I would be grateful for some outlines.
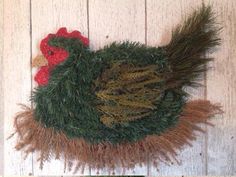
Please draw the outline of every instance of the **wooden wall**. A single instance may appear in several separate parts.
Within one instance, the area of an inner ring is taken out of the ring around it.
[[[202,127],[208,132],[204,135],[199,135],[199,138],[193,143],[193,147],[186,147],[180,152],[179,157],[182,161],[181,165],[174,164],[170,165],[164,164],[160,165],[159,172],[152,167],[152,162],[148,161],[146,166],[141,167],[137,166],[134,171],[126,171],[126,175],[147,175],[152,176],[177,175],[236,175],[236,0],[0,0],[0,56],[1,60],[0,65],[0,115],[1,119],[0,123],[2,132],[4,127],[4,162],[0,159],[1,164],[0,167],[5,175],[72,175],[72,172],[64,172],[63,163],[57,160],[53,160],[49,163],[45,163],[44,169],[40,171],[35,154],[30,155],[24,159],[24,154],[14,151],[15,138],[6,140],[9,135],[13,132],[13,118],[16,112],[20,110],[17,103],[24,103],[30,105],[29,98],[31,92],[35,86],[33,79],[34,70],[30,67],[31,58],[36,56],[39,51],[39,42],[45,35],[51,32],[55,32],[60,26],[65,26],[70,30],[78,29],[85,35],[89,37],[92,49],[98,49],[113,41],[127,40],[136,41],[152,46],[161,46],[169,42],[172,28],[178,23],[182,22],[186,16],[203,2],[207,4],[211,4],[217,15],[218,22],[223,26],[223,30],[221,34],[223,41],[221,47],[212,55],[217,59],[212,65],[213,69],[207,74],[203,82],[204,87],[198,90],[188,90],[193,94],[193,98],[206,98],[222,104],[225,112],[222,116],[217,116],[211,120],[215,127]],[[96,174],[98,172],[86,167],[84,175]],[[100,175],[107,175],[106,169],[99,172]],[[115,174],[122,174],[122,170],[116,169]],[[2,134],[0,132],[0,138],[3,142]],[[0,148],[3,149],[2,142]],[[0,152],[0,158],[3,156]]]

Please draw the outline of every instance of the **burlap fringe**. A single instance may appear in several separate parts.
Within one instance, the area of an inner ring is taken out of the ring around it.
[[[37,151],[39,154],[40,167],[43,168],[43,163],[51,158],[55,156],[56,159],[64,159],[66,169],[72,170],[72,165],[75,165],[74,170],[75,172],[82,168],[82,171],[87,164],[93,169],[99,170],[105,168],[111,171],[113,171],[115,167],[120,167],[125,170],[134,168],[135,165],[139,164],[141,165],[146,163],[148,159],[153,161],[156,167],[161,162],[170,162],[177,161],[176,159],[177,151],[186,144],[191,145],[191,141],[195,139],[196,137],[195,131],[205,132],[199,125],[199,123],[204,123],[209,124],[207,120],[210,117],[222,112],[220,106],[211,104],[209,101],[203,100],[196,100],[187,103],[176,126],[171,128],[159,136],[157,135],[150,135],[142,140],[132,143],[123,143],[116,146],[106,142],[98,144],[90,144],[84,140],[76,138],[74,139],[68,139],[64,133],[53,130],[53,128],[47,128],[35,120],[33,116],[33,109],[23,105],[23,111],[16,116],[14,125],[18,134],[16,149],[18,150],[22,150],[27,154]]]

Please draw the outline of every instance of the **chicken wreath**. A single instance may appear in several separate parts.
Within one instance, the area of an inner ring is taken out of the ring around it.
[[[176,160],[177,150],[195,139],[195,131],[203,131],[198,123],[208,123],[208,119],[216,114],[221,112],[220,107],[205,100],[197,100],[189,101],[189,96],[185,88],[199,86],[198,81],[207,69],[206,65],[211,59],[204,54],[220,43],[220,39],[217,36],[220,28],[215,25],[215,19],[210,7],[203,6],[192,14],[183,24],[178,26],[173,32],[171,41],[168,45],[161,47],[151,47],[135,42],[115,42],[95,52],[89,48],[89,40],[78,31],[68,32],[66,28],[60,28],[56,34],[50,34],[41,41],[40,48],[42,53],[33,60],[32,65],[39,68],[34,80],[39,84],[32,94],[32,100],[34,107],[23,106],[23,111],[16,116],[15,126],[18,137],[16,148],[27,153],[35,151],[39,152],[39,159],[42,168],[44,161],[49,160],[53,156],[64,159],[69,169],[75,163],[75,171],[88,165],[93,169],[98,169],[106,168],[112,171],[117,167],[128,169],[132,168],[136,165],[145,163],[148,155],[157,167],[159,162]]]

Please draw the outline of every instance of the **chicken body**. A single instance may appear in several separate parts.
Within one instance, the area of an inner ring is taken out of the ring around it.
[[[49,34],[41,43],[41,50],[48,63],[46,67],[47,72],[42,74],[36,75],[36,80],[40,85],[35,91],[32,98],[36,106],[34,112],[36,119],[47,127],[52,127],[56,130],[64,132],[68,137],[75,138],[82,138],[91,143],[109,142],[113,144],[124,142],[136,141],[148,135],[159,135],[166,130],[176,124],[186,102],[189,97],[183,88],[187,86],[196,86],[199,78],[205,70],[205,64],[211,60],[202,55],[211,48],[219,44],[219,38],[217,38],[217,33],[219,29],[213,25],[214,20],[211,16],[210,8],[203,7],[200,11],[196,11],[190,18],[186,20],[185,24],[177,27],[173,34],[171,42],[167,46],[161,47],[148,47],[139,43],[131,42],[113,43],[97,51],[91,51],[88,46],[88,39],[84,37],[78,32],[67,33],[65,28],[60,29],[55,35]],[[44,82],[40,84],[41,75]]]

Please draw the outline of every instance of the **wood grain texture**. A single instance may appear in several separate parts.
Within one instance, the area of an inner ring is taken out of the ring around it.
[[[235,78],[236,72],[236,1],[232,0],[232,1],[225,0],[219,1],[215,1],[211,0],[205,2],[212,4],[213,7],[217,15],[217,19],[221,26],[223,27],[221,35],[222,40],[222,44],[217,51],[214,52],[211,56],[215,57],[215,61],[212,65],[213,69],[209,73],[207,79],[207,98],[215,102],[221,103],[225,112],[222,116],[217,116],[211,120],[216,126],[208,129],[208,133],[207,152],[208,152],[207,163],[208,167],[207,172],[208,175],[236,175],[236,76]]]
[[[199,0],[197,1],[187,0],[180,0],[176,1],[166,0],[147,0],[147,44],[153,46],[162,46],[167,44],[171,39],[171,34],[173,30],[177,24],[181,24],[195,9],[200,7],[203,1]],[[199,135],[197,140],[192,143],[192,147],[186,146],[182,150],[177,158],[180,160],[181,164],[179,165],[176,163],[170,164],[166,164],[160,163],[158,171],[154,168],[150,168],[149,172],[152,176],[163,175],[169,176],[174,175],[205,175],[206,167],[205,163],[206,159],[205,148],[205,135],[198,133]],[[205,91],[205,87],[196,89],[186,88],[191,95],[193,100],[199,98],[204,99]],[[149,162],[151,167],[153,162]]]
[[[137,41],[143,43],[145,42],[145,0],[138,0],[134,1],[130,0],[89,0],[89,34],[91,42],[91,46],[93,49],[97,49],[101,48],[105,45],[110,43],[114,41],[126,41],[124,40]]]
[[[4,162],[3,154],[4,150],[3,151],[4,145],[4,138],[3,133],[4,129],[3,110],[4,102],[3,95],[4,97],[3,90],[3,83],[1,82],[3,79],[3,45],[3,1],[0,1],[0,99],[1,97],[0,102],[0,175],[2,175],[3,174]]]
[[[64,171],[64,166],[63,161],[55,160],[45,164],[44,169],[40,171],[35,154],[31,155],[25,161],[23,154],[14,150],[15,138],[8,140],[5,139],[13,132],[13,117],[20,109],[17,103],[24,103],[30,105],[29,99],[31,92],[36,85],[33,80],[36,70],[30,67],[31,58],[40,53],[39,48],[39,41],[49,33],[55,33],[59,27],[65,26],[70,30],[80,30],[85,36],[89,36],[91,48],[95,50],[101,48],[105,45],[115,41],[129,40],[144,43],[150,46],[162,46],[169,42],[171,35],[171,31],[176,24],[180,23],[197,7],[203,2],[212,4],[213,8],[217,15],[218,22],[223,26],[223,30],[221,34],[223,41],[222,46],[212,55],[217,59],[212,63],[213,69],[207,75],[204,81],[205,87],[198,90],[187,89],[193,95],[193,99],[200,98],[206,98],[213,101],[222,103],[225,113],[221,116],[217,116],[211,120],[215,124],[214,128],[205,127],[208,131],[207,135],[200,135],[197,140],[193,143],[193,147],[185,147],[180,153],[178,158],[182,161],[182,165],[172,164],[161,164],[158,173],[152,166],[152,162],[147,161],[147,165],[142,167],[137,166],[134,170],[123,171],[118,168],[114,171],[116,175],[128,175],[171,176],[175,175],[179,176],[220,175],[236,175],[236,136],[236,76],[236,0],[129,0],[39,0],[0,0],[0,45],[0,116],[4,118],[4,131],[0,125],[0,131],[4,132],[4,175],[29,175],[42,176],[55,175],[59,176],[70,175],[81,175],[80,173],[74,174]],[[97,171],[85,169],[84,175],[97,174]],[[99,175],[108,175],[109,171],[105,170],[99,171]],[[0,175],[3,167],[1,163],[1,151],[0,154]]]
[[[4,171],[4,175],[27,175],[32,174],[32,157],[30,154],[24,161],[24,156],[21,152],[17,152],[14,150],[15,142],[15,136],[9,140],[5,139],[13,132],[13,120],[14,116],[21,108],[16,104],[19,103],[30,104],[29,99],[30,94],[31,90],[31,79],[30,56],[30,11],[29,0],[20,1],[16,0],[4,0],[4,34],[3,38],[4,42],[3,61],[3,82],[4,104],[3,110],[4,124],[4,138],[5,142],[4,146],[4,164],[5,162]]]
[[[87,0],[79,0],[81,1],[73,0],[68,1],[66,0],[31,0],[32,10],[32,56],[35,57],[40,54],[39,45],[40,41],[50,33],[55,33],[61,27],[67,27],[68,31],[79,30],[84,36],[88,36],[87,12]],[[52,156],[52,160],[49,162],[45,162],[43,170],[39,169],[39,162],[38,164],[35,157],[34,159],[34,175],[69,175],[74,173],[72,172],[64,171],[64,161],[55,160]],[[33,68],[32,82],[34,88],[36,85],[33,78],[37,69]],[[89,167],[84,170],[84,175],[90,175]],[[73,175],[80,175],[81,173],[80,171]]]
[[[123,40],[137,41],[145,44],[145,1],[143,0],[129,1],[131,0],[89,0],[89,35],[91,44],[91,48],[95,50],[101,48],[110,43],[116,41],[125,41]],[[122,171],[122,170],[118,168],[114,171],[115,175],[123,174],[130,175],[147,175],[147,166],[142,167],[138,166],[133,170]],[[113,174],[105,170],[99,172],[92,170],[90,174],[94,175],[98,174],[105,175]]]

